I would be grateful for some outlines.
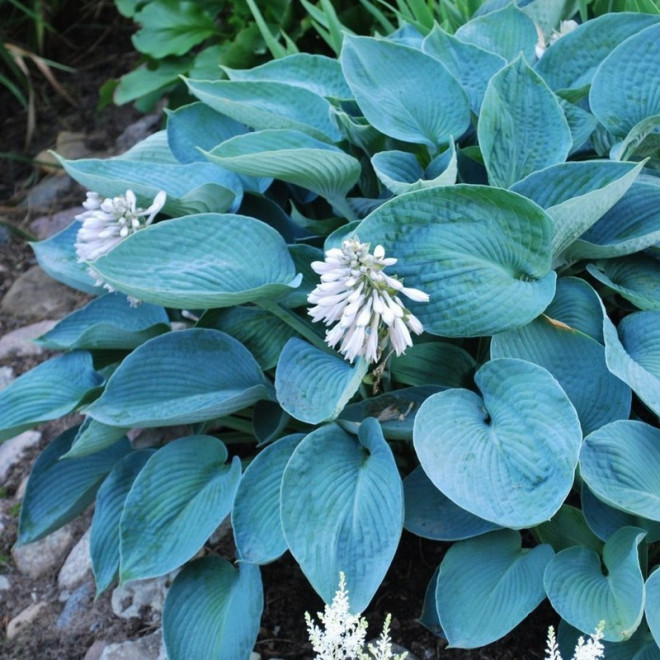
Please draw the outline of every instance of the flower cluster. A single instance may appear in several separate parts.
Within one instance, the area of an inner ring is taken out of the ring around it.
[[[548,47],[557,42],[561,38],[577,28],[579,24],[573,20],[564,20],[560,22],[559,30],[553,30],[546,45],[545,36],[537,25],[537,30],[539,39],[535,48],[535,52],[538,59],[542,57]]]
[[[350,613],[350,608],[344,572],[340,572],[339,588],[335,595],[331,604],[325,606],[324,614],[318,613],[319,618],[323,625],[324,629],[314,624],[308,612],[304,613],[310,641],[317,656],[314,660],[406,660],[407,652],[397,655],[393,654],[389,635],[390,615],[387,616],[381,636],[378,641],[376,646],[369,644],[369,653],[364,652],[367,622],[360,614],[354,615]]]
[[[315,322],[322,320],[328,325],[337,324],[326,332],[326,343],[332,347],[340,343],[339,350],[351,363],[357,356],[362,356],[370,362],[377,362],[389,343],[398,356],[412,345],[411,331],[420,335],[424,328],[419,320],[405,307],[400,297],[401,294],[416,302],[428,302],[429,296],[422,291],[404,286],[401,280],[384,272],[385,268],[398,262],[396,258],[386,258],[384,248],[379,244],[370,255],[368,243],[362,243],[355,237],[344,240],[341,248],[334,248],[327,251],[323,262],[311,262],[312,269],[321,276],[321,283],[308,295],[308,303],[315,305],[308,311]]]
[[[135,194],[131,190],[127,190],[124,196],[102,199],[97,192],[88,192],[86,201],[82,203],[86,210],[75,218],[83,223],[76,236],[76,254],[80,262],[92,262],[101,256],[106,254],[126,237],[149,225],[165,203],[167,193],[160,191],[147,209],[138,208]]]
[[[583,637],[579,637],[572,660],[599,660],[605,657],[603,644],[599,641],[603,638],[604,621],[601,621],[595,632],[590,637],[586,642]],[[553,626],[548,631],[546,654],[545,660],[563,660],[559,651]]]

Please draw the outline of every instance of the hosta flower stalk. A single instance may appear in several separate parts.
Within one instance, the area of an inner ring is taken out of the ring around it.
[[[595,631],[586,642],[583,636],[579,637],[578,642],[571,660],[599,660],[605,658],[604,653],[604,647],[600,640],[603,638],[604,621],[601,622]],[[546,654],[545,660],[563,660],[558,647],[554,628],[551,626],[548,631]]]
[[[371,254],[369,243],[360,243],[358,236],[344,240],[340,248],[326,250],[324,262],[315,261],[311,265],[314,271],[321,276],[321,283],[308,295],[308,302],[313,305],[309,310],[312,319],[333,327],[326,331],[326,343],[333,348],[339,345],[339,350],[351,363],[358,357],[363,357],[370,362],[377,362],[389,346],[399,356],[413,343],[411,333],[422,334],[423,325],[405,306],[402,300],[404,296],[416,302],[428,302],[429,296],[420,290],[403,286],[403,281],[392,275],[386,274],[384,269],[397,263],[397,258],[385,257],[384,247],[378,244]]]

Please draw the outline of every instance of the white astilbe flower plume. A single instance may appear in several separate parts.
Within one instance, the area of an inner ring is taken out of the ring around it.
[[[369,645],[369,653],[364,652],[367,622],[360,614],[351,614],[344,572],[340,572],[339,588],[336,593],[331,604],[325,606],[324,613],[317,614],[324,627],[316,626],[308,612],[304,613],[310,641],[316,654],[315,660],[405,660],[408,654],[393,655],[389,635],[390,616],[388,613],[381,636],[376,645]]]
[[[430,296],[417,289],[405,287],[401,280],[384,272],[385,268],[398,262],[396,258],[386,258],[384,248],[378,244],[371,255],[368,243],[361,243],[356,236],[345,240],[340,248],[333,248],[325,252],[325,262],[311,262],[312,269],[321,276],[321,283],[308,295],[308,302],[313,305],[308,312],[315,322],[323,320],[327,326],[337,324],[326,332],[326,343],[332,347],[339,345],[339,350],[351,363],[357,357],[362,356],[369,362],[377,362],[389,344],[398,356],[412,345],[411,333],[420,334],[424,330],[422,324],[405,306],[400,296],[404,296],[416,302],[428,302]]]
[[[586,642],[582,635],[578,640],[578,642],[571,660],[600,660],[605,658],[603,645],[600,640],[603,638],[603,630],[606,622],[601,621],[595,631]],[[563,660],[558,647],[554,629],[551,625],[548,631],[546,654],[545,660]]]

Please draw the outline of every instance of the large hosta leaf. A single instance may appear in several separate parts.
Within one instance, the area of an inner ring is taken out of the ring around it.
[[[129,441],[125,439],[104,450],[83,458],[63,458],[70,448],[78,428],[74,427],[55,438],[40,454],[31,471],[21,509],[18,542],[22,544],[35,541],[54,531],[80,514],[93,502],[96,491],[117,462],[123,458],[131,449]]]
[[[391,271],[405,279],[406,284],[429,293],[430,302],[422,304],[410,302],[409,307],[430,333],[450,337],[489,335],[526,324],[541,313],[553,298],[556,277],[550,269],[551,219],[534,203],[508,191],[476,185],[457,185],[418,191],[397,197],[377,209],[361,223],[357,231],[360,240],[383,245],[387,253],[399,259]]]
[[[588,634],[594,631],[601,621],[605,622],[603,636],[606,641],[622,641],[631,637],[642,620],[645,597],[644,590],[644,581],[640,567],[637,547],[646,534],[642,530],[632,527],[623,527],[613,534],[605,544],[602,555],[602,562],[606,571],[604,576],[600,557],[593,551],[579,545],[563,550],[552,558],[545,571],[544,584],[551,603],[560,616],[575,627]]]
[[[423,403],[415,419],[414,444],[422,467],[436,487],[462,508],[479,517],[507,527],[519,528],[532,526],[547,520],[558,510],[572,487],[582,435],[576,411],[555,379],[544,369],[534,364],[516,359],[503,358],[489,361],[476,372],[475,381],[482,395],[463,389],[452,389],[433,395]]]
[[[375,419],[367,419],[360,427],[357,439],[333,425],[324,426],[311,433],[298,445],[284,471],[281,493],[281,517],[285,538],[291,552],[315,589],[326,602],[330,602],[336,592],[340,571],[345,573],[353,611],[363,611],[371,600],[386,573],[397,547],[403,524],[403,489],[394,458]]]
[[[117,293],[111,293],[93,300],[84,307],[71,313],[50,330],[35,341],[39,344],[49,349],[129,349],[134,348],[149,339],[170,329],[168,316],[164,309],[150,304],[132,306],[125,296]]]
[[[660,609],[656,606],[660,601],[660,569],[656,568],[652,574],[648,578],[646,582],[646,606],[645,608],[646,620],[657,644],[660,648]]]
[[[533,172],[565,161],[572,146],[572,139],[569,125],[556,97],[539,75],[533,71],[521,56],[491,78],[484,97],[478,127],[479,142],[491,185],[506,188]]]
[[[550,305],[546,308],[545,315],[591,337],[599,343],[604,344],[603,335],[603,309],[601,301],[597,293],[584,279],[575,277],[562,277],[557,280],[556,294]]]
[[[583,333],[543,315],[524,327],[494,336],[491,345],[491,357],[496,358],[506,357],[523,359],[544,367],[555,377],[575,407],[580,419],[582,430],[585,435],[612,421],[629,417],[631,403],[631,389],[610,372],[605,361],[605,349],[600,343]]]
[[[448,550],[440,566],[435,593],[437,610],[442,629],[451,647],[474,648],[488,644],[505,635],[538,606],[545,596],[543,585],[543,572],[554,553],[549,545],[539,545],[532,549],[522,548],[520,534],[511,530],[501,530],[479,537],[457,543]]]
[[[225,333],[208,329],[190,329],[166,334],[148,341],[128,356],[110,378],[103,395],[85,411],[89,416],[103,423],[116,426],[158,427],[207,420],[237,411],[271,395],[272,388],[263,375],[255,360],[243,345]]]
[[[628,384],[647,406],[660,416],[660,312],[652,311],[632,313],[621,321],[617,330],[605,314],[603,324],[607,366],[619,378]]]
[[[651,520],[660,521],[660,430],[643,422],[631,420],[622,420],[604,426],[586,437],[580,454],[580,472],[583,479],[598,498],[619,509]]]
[[[0,441],[7,439],[39,423],[64,416],[76,409],[85,396],[103,383],[103,377],[94,370],[91,353],[83,351],[76,351],[46,361],[18,378],[0,392]]]
[[[364,115],[370,124],[386,135],[408,142],[425,144],[433,152],[452,137],[459,138],[470,124],[470,110],[467,96],[457,81],[438,60],[415,49],[399,43],[367,37],[345,36],[340,59],[344,75]]]
[[[660,85],[657,78],[657,72],[660,65],[660,24],[655,24],[630,37],[614,49],[600,65],[593,78],[589,99],[591,110],[603,126],[614,135],[625,137],[638,123],[647,118],[660,115]]]
[[[276,372],[275,386],[278,400],[283,409],[296,419],[312,424],[316,424],[335,419],[358,389],[369,367],[366,361],[360,360],[353,366],[341,358],[319,349],[304,341],[294,337],[289,340],[282,350]]]
[[[260,564],[274,561],[287,550],[280,519],[280,488],[285,467],[293,452],[303,438],[305,434],[295,434],[284,437],[261,451],[249,465],[240,481],[232,510],[232,526],[238,554],[241,561]]]
[[[247,658],[253,649],[259,630],[259,624],[263,608],[263,594],[259,569],[256,565],[240,564],[236,569],[226,560],[220,557],[212,556],[195,560],[189,564],[177,575],[168,592],[163,611],[163,636],[168,657],[172,660],[181,660],[223,658]]]
[[[122,581],[148,578],[163,575],[177,568],[196,554],[230,511],[241,474],[240,460],[236,457],[227,465],[227,449],[217,438],[206,436],[189,436],[170,442],[152,455],[137,476],[126,498],[120,522],[120,576]]]
[[[276,296],[296,286],[294,266],[283,239],[276,231],[261,221],[242,215],[209,213],[188,216],[157,224],[134,234],[118,245],[109,253],[94,262],[94,268],[106,282],[126,294],[144,301],[175,308],[195,308],[224,307]]]

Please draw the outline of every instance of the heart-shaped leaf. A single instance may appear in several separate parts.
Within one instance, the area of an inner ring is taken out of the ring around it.
[[[539,545],[532,549],[522,548],[520,534],[511,530],[503,530],[457,543],[448,550],[440,566],[436,589],[436,606],[443,631],[451,647],[474,648],[488,644],[505,635],[538,606],[545,596],[543,585],[543,571],[554,554],[550,545]]]
[[[190,329],[166,334],[148,341],[128,356],[110,378],[102,396],[85,410],[89,416],[108,425],[127,427],[158,427],[206,420],[235,412],[271,395],[272,387],[266,380],[257,363],[244,346],[225,333],[207,329]]]
[[[281,520],[288,547],[312,585],[325,602],[331,602],[336,591],[340,572],[344,572],[351,597],[351,609],[356,612],[363,611],[371,600],[389,567],[397,547],[403,524],[403,489],[394,458],[375,419],[368,419],[360,426],[357,439],[333,425],[324,426],[309,434],[297,447],[286,466],[281,486]]]
[[[503,358],[489,361],[475,373],[475,382],[483,396],[464,389],[452,389],[433,395],[423,403],[415,419],[414,444],[422,467],[436,487],[462,508],[479,517],[507,527],[520,528],[533,526],[549,519],[558,510],[572,487],[582,435],[576,411],[555,379],[544,368],[522,360]]]
[[[545,571],[544,584],[550,602],[562,618],[585,633],[590,634],[604,620],[603,639],[610,641],[622,641],[630,638],[638,627],[642,619],[645,599],[644,581],[640,567],[637,547],[646,534],[642,530],[632,527],[624,527],[615,532],[604,545],[602,560],[607,574],[603,575],[600,557],[593,551],[581,546],[576,546],[563,550],[552,558]]]
[[[177,568],[194,556],[230,511],[241,474],[240,460],[236,456],[230,465],[226,465],[227,449],[217,438],[206,436],[189,436],[170,442],[151,456],[137,476],[126,498],[120,522],[120,577],[122,582],[160,576]],[[145,537],[151,540],[148,544],[144,542]]]
[[[601,301],[597,293],[584,279],[575,277],[562,277],[557,280],[555,297],[545,311],[545,315],[587,335],[603,345],[603,309]]]
[[[657,645],[660,647],[660,611],[657,606],[660,601],[660,569],[656,568],[648,578],[645,585],[646,591],[646,604],[645,608],[646,620]]]

